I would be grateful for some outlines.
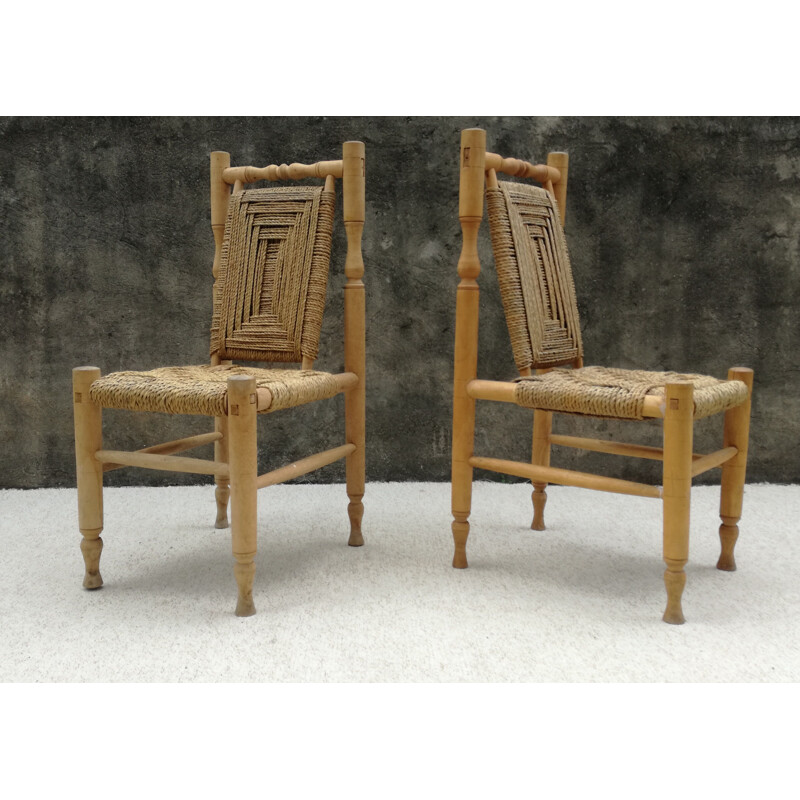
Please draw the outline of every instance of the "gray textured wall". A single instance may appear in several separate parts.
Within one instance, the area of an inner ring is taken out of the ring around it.
[[[363,139],[367,154],[367,216],[364,240],[367,294],[368,480],[448,480],[454,306],[460,236],[457,215],[459,130],[484,126],[491,151],[540,161],[553,148],[571,152],[568,233],[582,319],[587,363],[725,374],[727,366],[743,364],[756,369],[750,481],[799,482],[800,384],[800,253],[800,123],[799,119],[609,118],[445,118],[63,119],[17,118],[0,120],[0,312],[2,323],[0,434],[3,442],[0,487],[72,486],[74,481],[70,368],[89,363],[107,371],[204,362],[207,356],[213,242],[209,226],[207,155],[212,149],[230,150],[234,164],[338,158],[342,140]],[[342,398],[261,418],[261,459],[265,469],[340,442]],[[514,372],[485,228],[483,254],[480,377],[508,379]],[[131,449],[207,429],[206,419],[107,411],[107,445]],[[487,403],[478,409],[477,449],[485,454],[526,459],[530,444],[530,411]],[[341,306],[343,236],[335,247],[319,369],[342,369]],[[622,478],[656,479],[655,464],[560,450],[554,463],[588,470],[604,462]],[[634,426],[562,418],[560,428],[657,442],[658,426]],[[208,479],[135,470],[110,472],[108,485],[193,482]],[[698,424],[698,447],[717,447],[719,419]],[[342,481],[344,467],[337,465],[310,477],[313,481]]]

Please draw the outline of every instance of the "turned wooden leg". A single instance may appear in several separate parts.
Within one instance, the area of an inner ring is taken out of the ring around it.
[[[102,448],[102,408],[90,400],[89,393],[92,382],[100,378],[100,370],[95,367],[81,367],[73,369],[73,395],[79,528],[82,535],[81,549],[85,565],[84,588],[97,589],[103,585],[99,565],[103,542],[100,537],[103,527],[103,465],[94,458],[94,454]]]
[[[480,293],[477,279],[481,270],[478,248],[478,236],[484,204],[486,133],[479,129],[466,129],[461,136],[459,219],[462,231],[462,246],[458,264],[459,282],[456,293],[451,481],[454,549],[453,568],[467,568],[466,546],[469,530],[468,518],[471,510],[472,482],[473,470],[468,460],[474,455],[475,400],[469,396],[468,385],[477,375],[479,308]]]
[[[364,542],[361,526],[364,512],[364,507],[361,501],[363,494],[358,494],[350,493],[349,496],[348,512],[350,523],[350,533],[348,541],[348,545],[354,547],[363,546]]]
[[[664,578],[667,595],[667,604],[663,620],[671,624],[683,624],[685,620],[682,609],[681,599],[686,580],[684,568],[688,560],[693,433],[693,387],[691,383],[669,383],[666,388],[666,406],[664,419],[663,502],[663,556],[666,567]]]
[[[347,240],[347,254],[345,262],[344,313],[344,369],[358,375],[358,384],[345,393],[345,429],[347,442],[357,447],[346,459],[346,483],[349,500],[348,511],[350,523],[349,546],[363,546],[362,522],[364,511],[362,500],[365,488],[365,366],[366,362],[364,265],[362,251],[362,241],[365,216],[365,146],[362,142],[349,141],[342,144],[342,179],[343,217]],[[333,191],[333,181],[328,177],[325,190]]]
[[[221,476],[215,476],[215,494],[217,513],[215,524],[215,528],[222,529],[229,527],[228,516],[228,504],[230,496],[230,490],[229,479]],[[214,442],[214,459],[218,462],[228,462],[228,426],[226,417],[215,417],[215,430],[221,434],[223,438]]]
[[[735,446],[738,450],[737,455],[722,466],[720,509],[721,525],[719,531],[721,546],[721,553],[717,565],[718,569],[726,571],[736,571],[734,548],[739,534],[738,523],[741,516],[748,448],[753,371],[747,368],[731,368],[728,373],[728,380],[740,380],[748,386],[748,398],[745,403],[726,412],[724,420],[723,447]]]
[[[470,528],[468,520],[469,513],[459,512],[453,512],[454,520],[451,527],[454,543],[454,553],[452,565],[455,568],[464,569],[468,567],[468,563],[466,555],[466,546]]]
[[[256,383],[254,378],[244,375],[228,377],[228,417],[231,523],[233,554],[236,561],[234,572],[238,587],[237,616],[249,616],[255,614],[252,592],[255,569],[254,559],[257,551],[257,438]]]
[[[356,450],[347,456],[345,465],[346,473],[346,488],[349,499],[348,512],[350,527],[348,545],[354,547],[363,546],[362,521],[364,513],[363,499],[365,488],[365,399],[362,381],[345,395],[345,422],[347,443],[356,444]],[[345,297],[354,296],[352,292]]]
[[[473,469],[468,462],[474,452],[475,401],[468,397],[465,390],[462,394],[456,394],[454,405],[451,478],[451,507],[454,520],[451,525],[454,542],[454,554],[452,564],[454,568],[464,569],[468,567],[466,548],[470,527],[468,520],[471,510]]]
[[[552,413],[538,409],[534,411],[532,453],[532,465],[550,466],[550,436],[552,424]],[[545,531],[544,511],[547,498],[546,489],[547,483],[533,482],[532,502],[533,506],[533,520],[531,526],[532,530]]]

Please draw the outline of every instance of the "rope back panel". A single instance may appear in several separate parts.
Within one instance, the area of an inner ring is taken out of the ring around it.
[[[221,358],[255,361],[300,362],[303,357],[316,358],[324,309],[333,227],[334,195],[317,187],[273,187],[243,191],[230,197],[213,310],[211,333],[211,354]]]
[[[575,290],[566,242],[556,203],[546,190],[528,184],[499,182],[497,189],[487,189],[488,216],[499,284],[515,362],[519,370],[555,366],[569,363],[582,356],[583,352]]]
[[[705,375],[631,370],[593,366],[576,369],[559,368],[541,374],[517,378],[515,401],[520,406],[581,415],[619,419],[642,419],[645,395],[666,396],[666,382],[681,381],[693,383],[694,390],[695,418],[702,418],[737,406],[746,401],[748,394],[747,386],[743,382],[722,380]]]
[[[268,388],[272,396],[272,404],[258,413],[266,413],[332,397],[340,391],[334,375],[325,372],[291,369],[269,369],[227,365],[168,367],[138,372],[131,371],[112,373],[93,382],[90,391],[91,401],[103,407],[136,411],[223,416],[227,414],[227,378],[233,375],[246,375],[254,377],[258,388]]]

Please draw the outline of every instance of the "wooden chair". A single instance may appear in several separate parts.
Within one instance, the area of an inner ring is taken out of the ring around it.
[[[361,527],[365,474],[365,327],[362,240],[365,204],[365,154],[363,142],[345,142],[341,160],[263,167],[231,167],[228,152],[211,153],[211,223],[215,240],[213,314],[209,365],[161,368],[147,372],[117,372],[101,377],[97,367],[79,367],[73,371],[79,525],[86,570],[83,586],[93,590],[103,584],[99,569],[103,524],[102,487],[104,471],[125,466],[213,475],[216,483],[217,528],[227,528],[227,505],[230,498],[234,570],[238,588],[237,616],[255,614],[252,593],[257,543],[257,490],[295,478],[345,457],[351,546],[363,545]],[[265,474],[257,474],[257,415],[334,396],[345,391],[345,444]],[[215,418],[215,431],[130,452],[103,449],[101,416],[103,407],[143,411],[208,415]],[[325,299],[334,214],[335,181],[342,179],[343,215],[347,241],[344,301],[345,372],[336,374],[314,371]],[[245,189],[250,182],[308,178],[324,179],[324,185]],[[300,370],[234,366],[231,360],[300,363]],[[214,461],[173,455],[213,441]]]
[[[487,152],[485,130],[471,129],[462,131],[459,215],[464,240],[458,266],[453,415],[452,473],[452,529],[455,545],[453,567],[465,568],[474,467],[529,479],[533,485],[533,530],[544,530],[545,486],[551,483],[657,498],[663,500],[663,553],[667,602],[663,620],[677,625],[684,622],[681,603],[688,552],[691,478],[715,467],[722,467],[720,517],[721,554],[717,568],[735,570],[733,550],[738,534],[746,467],[753,372],[746,368],[731,368],[725,381],[699,375],[646,372],[583,366],[583,353],[574,286],[563,232],[568,170],[567,153],[550,153],[546,165],[537,165]],[[480,272],[477,242],[484,206],[484,185],[500,289],[519,378],[510,382],[477,380],[479,293],[477,280]],[[474,455],[475,400],[507,402],[534,410],[531,464]],[[663,461],[663,487],[550,467],[551,444]],[[554,434],[551,425],[554,412],[627,420],[663,418],[663,448]],[[724,412],[723,448],[708,455],[693,454],[693,420]],[[497,182],[497,172],[537,180],[544,188],[522,183]]]

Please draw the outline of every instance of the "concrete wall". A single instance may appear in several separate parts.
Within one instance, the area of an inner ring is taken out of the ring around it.
[[[0,487],[74,486],[70,369],[89,363],[108,371],[205,362],[210,318],[212,241],[208,205],[208,152],[229,149],[235,164],[338,158],[342,140],[362,139],[367,148],[367,216],[364,241],[368,312],[368,480],[448,480],[454,306],[460,236],[457,214],[459,130],[484,126],[491,151],[540,161],[552,149],[567,149],[572,157],[566,221],[582,319],[587,363],[725,374],[728,366],[742,364],[756,369],[750,476],[751,481],[800,482],[800,324],[800,123],[799,119],[609,118],[443,118],[68,119],[17,118],[0,120],[0,316],[2,327],[0,370]],[[260,451],[264,469],[341,442],[341,399],[262,418]],[[484,227],[480,375],[498,380],[513,377],[513,363]],[[108,447],[134,448],[208,429],[206,419],[108,411],[105,416]],[[530,444],[530,411],[494,404],[479,408],[477,449],[485,454],[526,459]],[[342,257],[334,257],[319,369],[342,369]],[[621,477],[657,480],[656,464],[560,450],[553,463],[585,470],[606,464]],[[658,425],[635,426],[561,418],[560,430],[658,442]],[[208,479],[135,470],[110,472],[108,485],[196,482]],[[718,447],[719,419],[698,425],[698,447]],[[343,480],[343,466],[335,465],[307,479],[327,482]],[[343,235],[337,234],[335,254],[343,256]]]

